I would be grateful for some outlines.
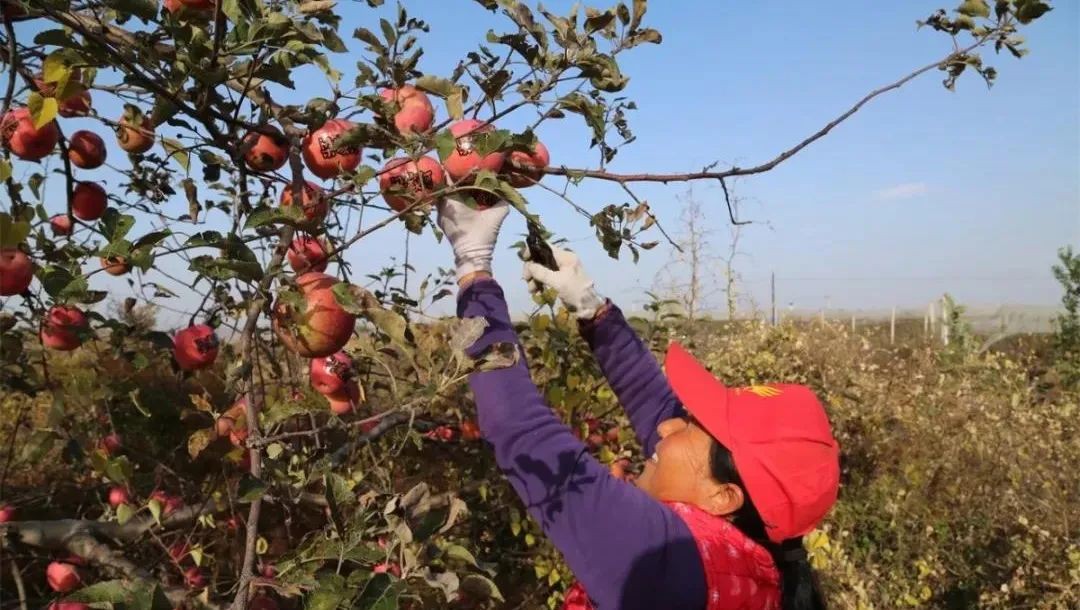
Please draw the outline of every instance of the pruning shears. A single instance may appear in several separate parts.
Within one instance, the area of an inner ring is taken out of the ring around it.
[[[530,218],[527,220],[528,232],[526,239],[526,245],[529,252],[530,260],[544,266],[553,271],[557,271],[559,268],[555,260],[552,250],[544,238],[540,226]]]

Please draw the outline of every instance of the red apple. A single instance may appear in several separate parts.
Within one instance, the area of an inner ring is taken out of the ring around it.
[[[453,440],[456,434],[454,429],[449,426],[441,425],[425,433],[425,437],[432,440],[449,441]]]
[[[605,432],[605,437],[608,442],[615,443],[619,442],[620,434],[620,430],[616,427],[612,427]]]
[[[250,147],[244,157],[246,164],[253,170],[263,172],[277,170],[284,166],[288,158],[289,141],[281,131],[275,127],[270,126],[271,134],[252,132],[246,135],[244,139],[244,145]]]
[[[442,168],[437,161],[426,155],[415,161],[405,158],[393,159],[387,163],[380,177],[380,188],[389,206],[397,211],[402,211],[419,199],[423,200],[434,191],[445,186],[446,182]]]
[[[460,428],[462,441],[473,441],[480,440],[482,436],[479,428],[475,421],[469,420],[462,422]]]
[[[0,523],[4,523],[14,521],[16,512],[15,507],[9,504],[0,504]]]
[[[198,566],[192,566],[184,572],[185,585],[192,589],[201,589],[205,587],[207,583],[205,574],[203,572]]]
[[[68,563],[58,561],[54,561],[47,565],[46,576],[48,584],[54,591],[61,593],[67,593],[79,587],[82,583],[82,579],[76,567]]]
[[[310,358],[330,355],[339,350],[347,343],[355,327],[356,317],[343,309],[337,302],[330,288],[337,282],[334,277],[316,272],[308,272],[296,279],[306,300],[302,311],[296,311],[292,305],[279,300],[275,306],[272,324],[274,331],[285,346],[301,356]]]
[[[110,257],[101,257],[100,260],[101,266],[105,271],[107,273],[114,276],[120,276],[126,274],[131,270],[131,266],[126,262],[126,258],[122,256],[114,256]]]
[[[111,506],[115,508],[121,505],[130,503],[130,495],[127,489],[119,486],[115,486],[110,489],[108,497],[108,501]]]
[[[356,146],[350,146],[335,150],[335,144],[338,138],[353,128],[355,124],[349,121],[341,119],[332,119],[306,136],[302,143],[302,153],[306,165],[312,173],[321,178],[328,179],[354,170],[359,166],[361,157],[361,149]]]
[[[388,562],[383,562],[372,567],[372,572],[376,574],[390,573],[397,577],[401,577],[401,569],[396,563]]]
[[[102,438],[100,445],[101,449],[108,455],[112,455],[118,452],[122,447],[122,441],[120,436],[116,433],[112,433]]]
[[[432,126],[434,119],[434,109],[428,96],[423,92],[410,85],[405,85],[398,89],[384,89],[380,91],[380,96],[389,102],[397,102],[399,109],[394,116],[394,123],[399,133],[404,134],[420,133],[428,131]]]
[[[92,182],[79,182],[73,187],[72,198],[72,212],[79,220],[90,221],[97,220],[103,215],[107,205],[107,195],[105,190],[100,184]]]
[[[325,357],[313,358],[310,362],[309,372],[312,386],[315,390],[324,395],[338,394],[345,388],[347,383],[352,377],[353,360],[346,352],[340,351]]]
[[[550,155],[546,146],[541,142],[537,141],[532,154],[521,151],[512,151],[508,157],[505,170],[508,175],[508,181],[514,188],[521,188],[532,186],[542,178],[544,174],[542,170],[550,165]],[[516,168],[513,164],[524,166],[524,168]]]
[[[40,335],[42,343],[45,347],[62,351],[70,351],[79,347],[83,343],[79,333],[88,328],[88,322],[84,313],[76,307],[64,305],[58,305],[51,308],[43,321]]]
[[[183,501],[180,497],[171,495],[162,490],[157,490],[150,494],[149,499],[158,501],[162,506],[162,514],[167,516],[179,509],[183,506]]]
[[[337,392],[326,395],[332,412],[339,415],[344,415],[350,413],[360,404],[361,396],[359,384],[354,380],[350,380]]]
[[[292,269],[297,273],[303,273],[309,271],[321,272],[326,270],[328,263],[327,253],[328,249],[321,240],[308,236],[301,236],[293,240],[287,252],[287,258]]]
[[[182,541],[177,541],[168,547],[168,553],[173,562],[179,563],[188,556],[191,550],[190,545]]]
[[[265,562],[260,562],[258,569],[260,574],[263,578],[272,579],[276,577],[276,569],[273,563]]]
[[[192,325],[180,331],[174,336],[174,356],[181,369],[187,371],[205,368],[213,364],[218,354],[219,342],[213,329],[206,324]]]
[[[154,146],[155,128],[149,116],[143,115],[140,122],[126,117],[120,119],[119,124],[116,128],[116,134],[119,146],[128,153],[141,154],[146,152]]]
[[[54,236],[64,236],[71,235],[73,228],[73,221],[71,217],[66,214],[58,214],[51,217],[49,222]]]
[[[92,104],[92,98],[89,90],[82,88],[79,92],[63,100],[59,100],[58,113],[61,117],[70,118],[84,116],[89,114]]]
[[[456,146],[444,162],[445,170],[455,182],[459,181],[482,169],[499,172],[503,166],[506,158],[505,152],[492,152],[482,157],[473,150],[473,135],[488,132],[494,129],[490,124],[474,119],[465,119],[450,125],[450,132],[455,136]]]
[[[89,605],[76,602],[57,601],[52,603],[48,608],[48,610],[91,610]]]
[[[88,130],[80,130],[71,135],[68,144],[68,157],[75,166],[84,169],[94,169],[103,165],[107,157],[107,153],[104,141],[98,134]]]
[[[33,277],[33,266],[30,258],[20,249],[13,247],[0,248],[0,296],[11,296],[23,293],[29,286]]]
[[[30,110],[24,107],[11,109],[0,122],[0,134],[4,147],[8,148],[13,154],[21,159],[35,161],[42,159],[53,151],[59,141],[60,133],[55,120],[51,120],[40,128],[35,128]]]
[[[303,214],[309,225],[316,225],[322,222],[329,210],[328,202],[321,188],[308,180],[303,190],[302,205]],[[285,207],[293,205],[293,199],[292,184],[285,186],[280,197],[280,206]]]

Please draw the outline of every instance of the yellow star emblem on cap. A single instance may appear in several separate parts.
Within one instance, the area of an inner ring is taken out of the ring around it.
[[[743,388],[739,388],[739,391],[745,390],[763,398],[770,398],[782,394],[782,390],[772,386],[764,385],[751,385]]]

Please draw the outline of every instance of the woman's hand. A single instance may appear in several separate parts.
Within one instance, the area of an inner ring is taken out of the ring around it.
[[[575,314],[578,319],[589,319],[594,317],[607,302],[594,289],[594,282],[586,273],[577,255],[570,251],[551,245],[551,249],[559,270],[554,271],[535,262],[526,262],[523,275],[532,292],[540,292],[543,285],[556,290],[560,299],[569,311]]]
[[[442,199],[437,205],[437,223],[446,236],[452,247],[455,256],[456,274],[460,285],[473,278],[491,274],[491,265],[494,248],[501,226],[509,211],[508,202],[502,201],[487,209],[474,209],[451,196]]]

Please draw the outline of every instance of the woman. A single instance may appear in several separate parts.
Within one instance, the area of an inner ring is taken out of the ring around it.
[[[597,294],[575,255],[555,248],[558,272],[527,262],[524,275],[534,289],[541,284],[555,289],[564,305],[577,316],[581,330],[650,459],[634,484],[615,478],[552,412],[531,380],[523,356],[512,365],[471,375],[481,433],[493,446],[498,464],[530,512],[579,579],[569,592],[563,609],[809,610],[824,607],[800,539],[820,522],[836,500],[839,476],[838,447],[821,404],[806,386],[774,385],[727,389],[678,345],[671,345],[665,360],[667,376],[625,320],[619,308]],[[491,260],[500,227],[508,212],[506,202],[479,212],[449,197],[438,204],[439,222],[454,251],[459,287],[458,316],[486,318],[489,326],[468,353],[477,358],[497,344],[512,345],[521,353],[501,288],[491,275]]]

